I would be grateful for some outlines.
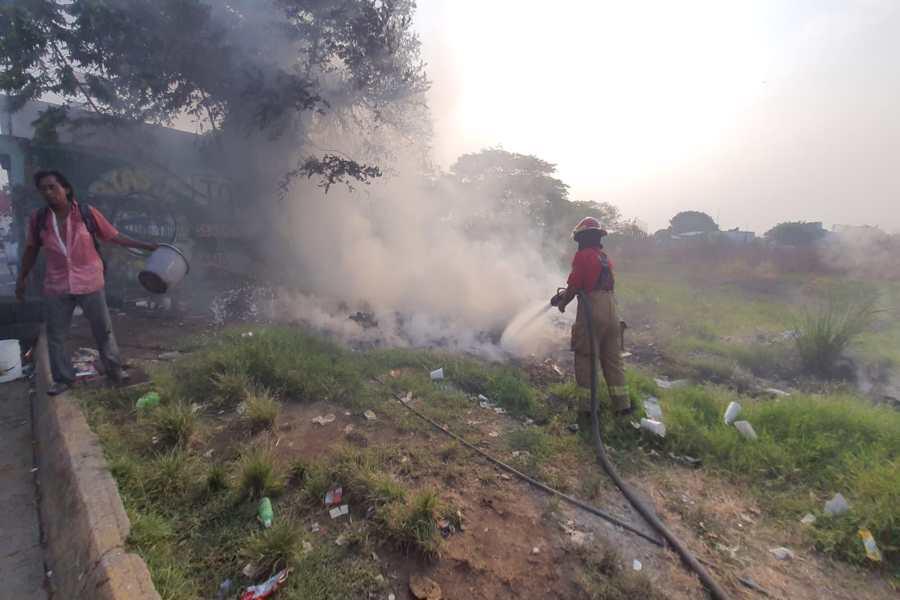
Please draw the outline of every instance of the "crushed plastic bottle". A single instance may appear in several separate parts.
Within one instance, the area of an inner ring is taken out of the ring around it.
[[[659,401],[656,397],[651,396],[643,401],[644,410],[648,418],[654,420],[662,422],[663,417],[662,410]]]
[[[269,528],[273,525],[274,515],[273,508],[270,499],[267,497],[263,497],[259,502],[257,518],[263,526],[265,528]]]
[[[864,546],[867,558],[875,562],[882,562],[882,555],[871,532],[867,529],[860,529],[858,532],[859,537],[861,538]]]
[[[136,403],[136,408],[139,410],[145,410],[154,407],[158,405],[160,401],[160,397],[158,393],[154,391],[152,391],[145,394],[138,399]]]
[[[274,575],[264,582],[260,584],[247,587],[241,596],[240,600],[260,600],[271,597],[286,580],[290,572],[290,569],[284,569]]]

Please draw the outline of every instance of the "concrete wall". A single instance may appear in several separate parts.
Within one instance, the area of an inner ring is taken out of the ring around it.
[[[34,408],[34,427],[38,456],[41,519],[46,545],[46,560],[51,571],[50,584],[53,597],[68,600],[160,600],[144,561],[135,554],[127,552],[124,546],[130,529],[130,523],[118,493],[116,484],[108,470],[99,441],[89,427],[76,399],[66,394],[52,397],[46,395],[50,377],[45,334],[41,333],[37,347],[38,391]]]

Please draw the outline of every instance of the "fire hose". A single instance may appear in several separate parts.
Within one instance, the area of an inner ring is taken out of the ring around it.
[[[665,540],[662,541],[631,524],[598,508],[553,488],[537,480],[492,456],[410,405],[400,394],[393,394],[404,408],[496,466],[537,488],[549,493],[628,531],[660,547],[670,546],[681,558],[688,568],[695,572],[714,600],[727,600],[728,596],[689,550],[670,532],[656,515],[634,492],[623,480],[607,456],[600,432],[597,393],[597,362],[596,341],[586,298],[582,292],[578,292],[579,300],[579,310],[584,310],[587,326],[589,331],[591,354],[591,381],[590,386],[592,435],[598,460],[604,470],[631,504],[641,515]],[[543,309],[528,322],[547,311]]]
[[[599,422],[597,392],[597,345],[587,298],[583,292],[578,291],[579,309],[583,312],[590,339],[591,375],[590,384],[592,435],[598,460],[606,473],[630,503],[641,515],[666,541],[679,555],[684,563],[695,572],[714,600],[727,600],[727,594],[710,575],[697,559],[666,527],[659,518],[634,492],[623,480],[607,456],[600,431]]]

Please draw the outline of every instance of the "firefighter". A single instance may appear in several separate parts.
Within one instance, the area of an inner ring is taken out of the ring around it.
[[[614,275],[612,262],[603,250],[602,239],[607,233],[596,218],[586,217],[577,224],[573,231],[573,238],[579,247],[572,262],[572,269],[567,281],[567,288],[553,297],[550,302],[562,312],[579,291],[585,294],[590,312],[597,348],[597,355],[609,393],[614,413],[618,416],[629,416],[633,411],[628,393],[622,359],[620,353],[620,323],[617,313],[614,291]],[[590,338],[582,307],[579,307],[572,330],[571,348],[574,353],[574,362],[576,382],[580,387],[589,388],[591,375]]]

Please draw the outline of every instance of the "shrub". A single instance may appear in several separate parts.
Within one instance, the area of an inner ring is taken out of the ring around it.
[[[878,312],[876,308],[877,296],[871,294],[843,300],[831,298],[816,310],[807,310],[799,320],[797,325],[798,335],[796,339],[797,348],[803,365],[808,372],[825,377],[833,377],[835,364],[847,347],[872,325]]]
[[[194,431],[196,419],[193,409],[187,402],[177,401],[172,403],[158,406],[151,415],[150,421],[160,444],[166,447],[185,446],[189,441]]]
[[[259,570],[269,573],[285,568],[294,567],[299,560],[301,549],[302,537],[299,529],[290,522],[281,522],[270,528],[253,534],[248,541],[244,551],[245,558],[255,564]]]
[[[244,416],[253,431],[259,431],[272,428],[280,412],[280,404],[269,390],[263,387],[253,387],[248,392],[246,398],[246,409]]]
[[[246,497],[257,498],[267,495],[275,495],[282,490],[282,483],[276,471],[273,454],[269,449],[261,446],[255,446],[245,452],[240,459],[238,489]]]

